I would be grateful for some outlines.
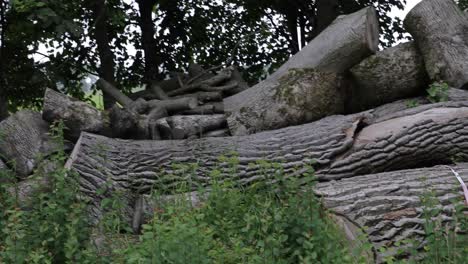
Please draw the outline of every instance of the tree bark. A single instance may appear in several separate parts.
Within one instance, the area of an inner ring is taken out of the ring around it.
[[[224,94],[229,95],[233,95],[241,92],[249,88],[249,86],[247,82],[243,79],[242,75],[237,68],[238,67],[234,67],[231,74],[231,80],[225,85],[233,85],[235,82],[236,86],[236,87],[232,89],[225,92]]]
[[[377,50],[378,42],[378,23],[374,7],[368,7],[355,13],[339,18],[308,45],[289,60],[267,79],[251,88],[224,100],[229,126],[233,135],[243,135],[269,129],[279,128],[294,124],[284,119],[274,125],[270,123],[279,116],[279,112],[274,113],[270,108],[276,104],[275,96],[277,88],[284,76],[290,75],[289,70],[296,68],[314,68],[320,71],[342,72],[347,70]],[[321,101],[331,99],[324,96],[320,96],[308,102],[312,105]],[[297,117],[293,121],[309,121],[313,119]],[[268,114],[274,118],[264,119]],[[276,112],[281,107],[275,106]],[[302,115],[302,111],[297,111]]]
[[[431,79],[435,81],[441,80],[446,82],[452,87],[457,88],[468,89],[468,63],[466,59],[468,56],[468,22],[464,14],[453,0],[424,0],[414,7],[407,15],[404,22],[405,27],[411,34],[414,38],[424,58],[426,69]]]
[[[139,12],[140,16],[138,21],[142,34],[141,41],[143,48],[145,59],[145,71],[144,78],[149,88],[153,84],[152,82],[158,79],[160,61],[157,54],[158,50],[157,43],[154,37],[155,35],[155,27],[152,19],[153,9],[156,4],[157,4],[157,0],[137,0],[139,8]],[[157,98],[160,99],[167,99],[165,98]]]
[[[437,166],[436,167],[415,169],[366,175],[335,181],[320,183],[316,186],[314,192],[321,197],[326,208],[332,213],[345,220],[349,229],[363,231],[374,247],[377,258],[377,263],[382,263],[384,257],[397,256],[397,252],[401,250],[400,258],[409,255],[409,244],[404,241],[409,238],[417,243],[412,245],[421,250],[425,244],[424,215],[425,206],[420,200],[431,191],[439,203],[440,213],[431,220],[438,218],[445,222],[453,221],[455,205],[463,199],[462,187],[448,166]],[[468,183],[468,163],[462,163],[452,168],[461,175],[464,181]],[[384,253],[377,250],[383,246],[388,249]]]
[[[158,122],[158,127],[163,134],[164,134],[163,139],[181,139],[203,137],[204,133],[209,131],[221,129],[226,126],[226,121],[224,115],[198,115],[178,116],[174,116],[168,117],[163,120]]]
[[[379,120],[387,119],[395,114],[401,112],[405,110],[410,110],[415,107],[418,107],[418,109],[429,109],[432,107],[431,102],[428,98],[424,96],[419,96],[421,97],[410,98],[397,101],[384,105],[377,107],[372,110],[372,118],[367,120],[366,123],[374,123],[379,122]],[[448,101],[457,102],[464,101],[468,101],[468,91],[454,88],[450,88],[447,92],[447,97]]]
[[[1,28],[0,35],[0,121],[4,120],[9,116],[8,109],[8,101],[5,95],[4,87],[6,87],[5,78],[5,64],[4,59],[5,47],[7,24],[6,16],[7,8],[7,2],[1,1],[0,4],[0,30]]]
[[[279,79],[277,85],[269,87],[269,94],[265,94],[261,102],[241,108],[238,113],[234,115],[227,109],[225,100],[225,110],[228,115],[228,122],[231,132],[235,135],[242,135],[249,134],[264,130],[270,130],[278,128],[301,124],[317,120],[323,117],[335,114],[340,114],[344,113],[345,101],[347,87],[345,77],[339,74],[328,72],[319,72],[313,69],[294,69],[289,71],[286,75]]]
[[[413,42],[409,42],[378,52],[352,68],[351,71],[355,84],[352,90],[347,107],[349,111],[354,112],[362,111],[371,108],[395,101],[399,99],[413,97],[423,93],[428,86],[429,82],[422,57]]]
[[[46,89],[43,106],[42,117],[45,121],[52,123],[56,121],[62,120],[67,129],[64,131],[66,138],[75,141],[78,139],[82,131],[106,135],[110,135],[109,127],[110,127],[108,116],[97,109],[86,103],[50,89]]]
[[[223,114],[224,112],[224,107],[222,102],[213,102],[213,103],[200,106],[190,110],[188,110],[181,112],[181,114],[186,115],[206,115],[219,114]]]
[[[100,212],[97,206],[102,198],[95,192],[107,182],[115,189],[125,190],[131,193],[147,193],[153,190],[170,191],[185,183],[195,190],[201,185],[206,187],[210,181],[209,172],[216,168],[220,171],[220,179],[230,177],[230,164],[219,162],[219,156],[236,153],[238,164],[235,180],[242,184],[248,184],[258,181],[273,181],[273,171],[264,168],[256,162],[265,161],[279,164],[286,176],[301,177],[304,168],[313,163],[316,170],[316,177],[321,181],[337,180],[367,174],[452,162],[452,158],[468,158],[468,101],[435,104],[413,108],[380,118],[378,123],[366,123],[366,119],[372,116],[372,111],[346,116],[331,116],[312,123],[240,137],[212,138],[204,138],[197,140],[150,141],[128,141],[108,138],[87,133],[82,134],[67,164],[67,168],[72,168],[80,174],[80,182],[83,192],[94,200],[93,216],[99,217]],[[186,164],[195,163],[200,167],[191,173],[174,170],[173,164]]]
[[[49,124],[42,120],[40,113],[27,110],[23,110],[16,113],[0,123],[0,132],[1,136],[0,143],[0,156],[6,161],[8,166],[14,171],[19,178],[24,178],[31,174],[38,164],[40,160],[58,150],[58,145],[49,134]]]
[[[197,98],[199,103],[202,104],[207,102],[220,101],[223,99],[222,94],[221,92],[195,92],[197,93],[183,94],[185,95],[175,96],[171,98],[177,98],[192,97]]]
[[[110,46],[110,41],[108,35],[109,34],[107,25],[108,21],[108,17],[106,4],[106,0],[95,0],[90,3],[94,18],[94,37],[96,41],[98,53],[100,60],[99,74],[101,78],[113,85],[115,85],[115,81],[114,72],[115,65],[113,53]],[[111,108],[115,102],[111,96],[107,94],[107,92],[103,91],[104,103],[104,108],[107,109]]]
[[[314,38],[320,34],[324,30],[338,17],[339,13],[339,6],[337,0],[317,0],[316,3],[317,8],[317,12],[314,23],[314,26],[311,33],[312,38]]]
[[[99,78],[97,82],[98,86],[109,96],[120,104],[125,107],[128,107],[132,105],[133,101],[119,90],[111,83],[102,78]]]

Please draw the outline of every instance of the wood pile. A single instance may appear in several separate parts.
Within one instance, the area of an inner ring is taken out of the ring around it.
[[[415,40],[378,52],[378,21],[374,7],[367,7],[355,13],[339,17],[324,31],[265,80],[249,88],[235,67],[214,67],[206,70],[193,63],[186,72],[173,74],[173,78],[153,84],[144,91],[126,95],[103,79],[98,80],[99,87],[119,103],[105,112],[53,90],[46,90],[42,115],[29,111],[18,112],[0,124],[0,133],[9,135],[0,142],[0,152],[4,161],[0,166],[11,168],[11,159],[17,164],[17,174],[25,201],[29,193],[47,190],[47,181],[28,177],[38,166],[37,154],[42,153],[45,160],[53,152],[54,144],[47,132],[47,123],[62,120],[67,128],[65,135],[75,146],[65,167],[78,173],[82,193],[91,199],[90,221],[98,221],[102,214],[99,202],[116,190],[124,194],[126,203],[126,218],[138,228],[153,212],[148,196],[154,188],[174,189],[182,183],[188,183],[194,192],[198,186],[210,187],[208,171],[215,167],[221,172],[220,178],[230,177],[228,164],[218,162],[219,156],[235,152],[239,163],[235,180],[242,184],[264,181],[271,183],[275,181],[255,162],[264,161],[279,163],[286,176],[300,178],[304,171],[296,169],[313,164],[319,182],[314,192],[323,198],[325,207],[342,220],[344,230],[362,230],[375,248],[384,245],[391,250],[385,253],[377,252],[375,262],[381,262],[385,254],[396,254],[406,238],[416,239],[424,247],[423,206],[419,196],[428,188],[434,189],[443,207],[440,214],[448,222],[454,219],[452,197],[462,201],[461,187],[446,164],[452,166],[468,183],[468,167],[466,163],[454,164],[457,159],[468,162],[468,19],[452,0],[423,0],[407,15],[404,24]],[[189,176],[178,174],[173,165],[178,163],[197,163],[199,168]],[[436,100],[425,95],[432,82],[446,82],[451,88],[437,87]],[[103,188],[108,188],[107,193],[97,192]]]

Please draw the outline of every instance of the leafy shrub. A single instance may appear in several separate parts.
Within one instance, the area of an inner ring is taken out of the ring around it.
[[[431,84],[427,90],[428,97],[427,95],[427,97],[429,101],[433,103],[442,102],[448,101],[448,93],[449,87],[447,83],[443,82],[436,82],[432,84]]]
[[[259,182],[249,186],[243,187],[234,182],[218,180],[219,170],[212,171],[211,188],[199,206],[193,208],[185,195],[177,201],[168,202],[162,206],[149,224],[144,225],[140,243],[126,249],[126,263],[352,263],[356,260],[352,258],[342,238],[343,237],[311,191],[312,184],[304,187],[292,178],[284,178],[283,173],[279,166],[263,163],[267,171],[275,175],[276,184],[269,185]],[[305,177],[311,182],[312,174],[308,173]]]
[[[56,154],[49,159],[52,163],[57,164],[57,169],[44,174],[45,169],[39,168],[34,178],[47,178],[49,190],[29,197],[28,208],[24,209],[18,202],[18,197],[16,185],[1,185],[0,194],[1,198],[0,229],[0,263],[77,263],[95,263],[94,254],[88,249],[89,229],[84,202],[77,199],[78,186],[75,179],[76,175],[64,169],[65,154],[60,147]],[[63,125],[59,125],[54,131],[56,140],[63,146]],[[11,196],[11,190],[15,190],[16,195]],[[5,170],[4,175],[9,173]]]

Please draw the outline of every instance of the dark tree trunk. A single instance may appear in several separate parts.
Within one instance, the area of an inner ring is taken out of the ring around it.
[[[4,72],[5,68],[3,56],[4,56],[5,44],[6,29],[7,25],[6,16],[6,7],[7,3],[4,1],[0,1],[0,31],[1,29],[0,36],[0,121],[8,117],[8,101],[5,96],[4,86],[6,87],[5,82],[5,78]]]
[[[285,7],[285,15],[287,22],[287,26],[288,30],[290,33],[289,46],[291,54],[296,54],[299,50],[298,34],[297,30],[298,22],[298,9],[293,5],[289,5]]]
[[[339,8],[337,0],[317,0],[316,3],[317,9],[315,18],[314,25],[311,35],[312,39],[316,37],[336,19],[339,14]]]
[[[115,85],[115,79],[114,75],[115,67],[114,56],[110,46],[110,40],[108,34],[109,33],[107,24],[108,22],[108,17],[106,4],[106,0],[95,0],[90,3],[94,18],[94,37],[96,41],[98,53],[100,60],[99,74],[101,78],[114,85]],[[105,109],[111,108],[115,102],[112,97],[107,94],[108,93],[103,92],[104,101],[104,105]]]
[[[138,0],[137,2],[139,6],[140,19],[138,21],[140,27],[142,32],[142,36],[141,41],[143,48],[145,59],[145,71],[144,78],[148,88],[151,86],[153,81],[157,80],[159,77],[159,69],[160,61],[158,57],[157,50],[157,43],[155,37],[155,31],[154,24],[152,19],[153,7],[157,4],[157,0]]]

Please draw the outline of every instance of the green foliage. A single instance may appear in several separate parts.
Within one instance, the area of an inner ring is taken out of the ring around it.
[[[468,257],[468,235],[460,233],[464,230],[468,230],[468,217],[465,215],[466,211],[465,205],[458,199],[451,199],[451,203],[455,206],[452,211],[453,222],[445,222],[441,215],[443,208],[443,206],[432,189],[430,190],[421,197],[421,201],[424,207],[423,215],[424,219],[424,227],[427,243],[424,247],[426,255],[423,263],[463,263]]]
[[[155,202],[158,206],[154,219],[143,227],[143,233],[140,238],[141,242],[125,250],[125,263],[353,263],[353,259],[336,227],[311,191],[312,184],[304,186],[292,178],[285,179],[279,165],[265,163],[259,163],[268,173],[273,175],[277,184],[269,185],[260,182],[243,188],[234,182],[219,180],[221,172],[216,169],[212,171],[210,189],[203,193],[201,203],[193,207],[187,196],[182,195],[174,201],[164,202],[155,195]],[[306,181],[312,182],[312,173],[304,175]]]
[[[427,90],[426,90],[428,95],[427,96],[428,100],[433,103],[442,102],[448,101],[448,92],[450,87],[449,87],[447,83],[443,82],[436,82],[432,84],[431,84]]]
[[[459,6],[462,10],[464,10],[468,8],[468,0],[459,0],[457,1]]]
[[[402,246],[402,250],[397,253],[397,257],[387,257],[384,261],[389,264],[398,263],[407,263],[414,264],[418,263],[427,264],[433,264],[448,263],[453,264],[464,263],[468,256],[468,236],[464,230],[468,230],[468,218],[466,215],[466,206],[463,200],[458,197],[450,200],[452,207],[442,204],[434,190],[428,185],[428,190],[423,193],[419,198],[423,206],[422,217],[426,243],[422,244],[414,239],[406,239],[396,246]],[[453,221],[447,221],[443,218],[443,214],[451,216]],[[378,249],[383,253],[388,250],[384,247]],[[423,256],[422,260],[415,258],[415,256]],[[397,260],[398,257],[407,258],[402,260]],[[421,178],[422,182],[425,183],[425,178]],[[458,192],[458,186],[454,193]]]
[[[16,184],[9,186],[2,184],[0,192],[1,197],[0,230],[0,263],[74,263],[78,260],[82,263],[95,263],[96,257],[88,248],[89,234],[89,228],[85,209],[86,205],[83,201],[79,201],[76,196],[78,187],[74,173],[65,170],[63,165],[65,154],[60,150],[50,159],[53,164],[57,164],[57,168],[51,171],[44,167],[38,169],[34,177],[40,181],[45,181],[49,184],[47,191],[33,194],[29,197],[27,202],[18,200],[18,189]],[[62,135],[63,124],[53,131],[59,132],[55,138],[59,139],[59,143],[63,143]]]
[[[407,101],[407,106],[411,108],[413,108],[419,106],[419,104],[415,99],[411,99]]]

